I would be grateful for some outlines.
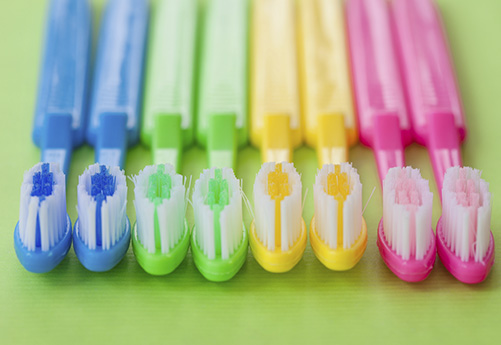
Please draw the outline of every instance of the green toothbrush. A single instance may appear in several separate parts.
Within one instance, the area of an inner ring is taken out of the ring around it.
[[[191,250],[195,265],[205,278],[212,281],[225,281],[231,279],[240,269],[246,260],[248,249],[248,236],[242,220],[242,194],[240,182],[236,178],[232,169],[228,168],[219,169],[211,168],[204,171],[196,182],[192,198],[195,220],[195,224],[191,241]]]
[[[164,275],[172,272],[183,260],[186,255],[190,241],[190,235],[185,218],[186,207],[187,203],[185,181],[184,177],[175,173],[173,166],[160,164],[145,167],[137,176],[133,177],[135,197],[134,203],[138,222],[134,225],[132,240],[134,253],[138,262],[145,271],[153,275]]]
[[[153,10],[152,23],[147,60],[143,117],[141,136],[142,142],[152,147],[153,159],[154,164],[171,163],[178,172],[183,147],[190,145],[193,141],[194,83],[194,71],[195,61],[197,0],[158,0]]]
[[[247,126],[247,57],[248,35],[248,0],[213,0],[206,3],[206,7],[201,48],[199,91],[198,100],[197,141],[208,149],[208,162],[210,167],[235,167],[237,147],[246,144],[248,139]]]

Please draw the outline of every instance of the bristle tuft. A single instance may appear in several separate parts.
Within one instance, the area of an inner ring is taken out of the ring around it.
[[[133,177],[135,197],[134,203],[136,211],[137,221],[137,235],[140,242],[147,250],[150,253],[160,252],[167,255],[179,242],[182,237],[184,232],[186,201],[186,193],[185,180],[182,175],[176,174],[174,166],[161,164],[156,165],[146,166],[138,175]]]
[[[342,248],[347,249],[351,248],[359,237],[362,229],[362,185],[356,169],[349,163],[343,163],[340,165],[324,165],[322,169],[317,174],[314,187],[315,219],[315,227],[318,234],[322,241],[332,249]]]
[[[431,241],[432,208],[433,200],[433,195],[430,191],[428,181],[422,178],[419,170],[408,167],[402,168],[393,168],[389,170],[383,185],[383,224],[385,239],[394,251],[405,260],[414,259],[419,260],[423,259],[430,247]]]
[[[302,186],[300,176],[292,163],[277,163],[269,162],[263,164],[256,177],[254,188],[255,222],[255,226],[257,235],[262,244],[272,251],[279,249],[286,252],[295,243],[301,234],[302,226],[302,211],[301,202]]]
[[[489,184],[481,178],[481,171],[467,167],[462,168],[458,167],[454,167],[448,169],[444,177],[442,196],[443,204],[442,225],[443,237],[448,247],[463,261],[473,260],[480,263],[484,258],[487,252],[490,242],[490,237],[491,215],[492,210],[491,201],[491,194],[489,191]]]
[[[24,174],[23,182],[21,188],[19,224],[19,232],[21,241],[26,248],[30,251],[35,251],[37,248],[43,251],[47,251],[54,247],[60,240],[66,231],[67,223],[65,182],[65,176],[57,164],[51,163],[39,163]]]
[[[97,164],[88,167],[79,178],[78,188],[77,186],[79,223],[78,234],[89,249],[93,250],[99,247],[105,250],[109,249],[119,240],[120,240],[126,229],[126,217],[127,187],[124,172],[118,167],[109,167]]]
[[[228,168],[219,169],[213,168],[204,171],[196,182],[193,194],[193,202],[195,221],[195,237],[197,244],[206,256],[210,259],[220,258],[224,260],[230,258],[240,244],[243,239],[244,233],[242,217],[242,194],[240,181],[236,178],[232,169]]]

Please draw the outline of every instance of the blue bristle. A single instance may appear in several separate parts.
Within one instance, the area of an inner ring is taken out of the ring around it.
[[[109,174],[107,167],[101,164],[100,168],[100,172],[95,174],[91,176],[91,196],[93,196],[96,201],[96,245],[101,247],[102,243],[102,237],[101,214],[101,208],[103,201],[105,201],[107,196],[113,196],[115,189],[116,180],[115,176]]]
[[[35,196],[40,198],[40,201],[42,201],[48,196],[52,195],[54,183],[53,174],[50,170],[50,163],[43,163],[41,171],[34,174],[33,177],[33,187],[31,192],[31,196]]]

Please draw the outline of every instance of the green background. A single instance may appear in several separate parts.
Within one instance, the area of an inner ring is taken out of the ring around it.
[[[196,269],[190,254],[173,274],[163,277],[148,276],[138,265],[131,250],[116,268],[106,273],[89,273],[79,263],[72,249],[66,259],[53,271],[39,276],[25,271],[16,259],[13,244],[13,230],[18,219],[19,191],[23,173],[39,160],[39,151],[32,143],[30,135],[35,98],[46,1],[32,0],[4,1],[0,2],[0,147],[1,174],[0,193],[0,343],[148,343],[152,342],[261,343],[317,343],[321,341],[343,344],[366,342],[402,343],[499,343],[501,316],[500,271],[496,264],[485,282],[476,286],[467,286],[455,280],[438,261],[427,281],[416,284],[403,283],[389,271],[381,260],[376,245],[376,227],[382,214],[381,197],[373,156],[367,148],[356,146],[350,152],[350,158],[359,170],[364,188],[364,203],[374,186],[378,187],[365,213],[369,231],[369,243],[364,257],[353,270],[342,273],[329,271],[316,260],[309,245],[301,262],[288,274],[272,274],[264,271],[250,254],[240,273],[227,283],[212,283],[205,280]],[[469,137],[463,147],[464,163],[482,170],[494,196],[492,226],[496,242],[501,243],[499,204],[495,196],[501,195],[501,167],[499,150],[501,121],[501,0],[439,0],[456,65],[468,123]],[[311,149],[301,148],[294,153],[294,161],[302,177],[304,191],[309,188],[303,217],[308,224],[313,214],[312,186],[317,166],[315,154]],[[68,183],[68,210],[73,222],[76,218],[76,193],[77,177],[93,160],[93,149],[84,146],[74,153]],[[260,166],[259,152],[252,147],[239,152],[237,174],[243,181],[244,190],[251,199],[254,177]],[[198,148],[191,148],[184,154],[182,173],[196,179],[204,167],[206,154]],[[412,144],[406,151],[407,164],[421,168],[423,176],[433,181],[429,158],[424,148]],[[134,174],[150,162],[150,151],[138,145],[127,156],[126,174]],[[434,194],[434,225],[441,213],[435,185],[431,183]],[[134,222],[133,193],[129,183],[128,214]],[[94,1],[96,30],[104,1]],[[193,224],[192,214],[189,210],[188,221]],[[245,223],[251,223],[246,211]]]

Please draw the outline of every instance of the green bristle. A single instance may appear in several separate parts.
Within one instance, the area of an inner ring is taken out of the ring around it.
[[[156,173],[149,176],[147,198],[157,206],[161,204],[164,199],[169,199],[171,195],[172,181],[171,176],[165,173],[165,169],[164,165],[158,165]],[[154,215],[155,239],[155,243],[157,251],[161,251],[161,247],[160,232],[159,227],[158,216],[156,206],[155,208]]]
[[[215,169],[215,177],[209,180],[208,188],[209,187],[206,203],[211,209],[214,213],[214,229],[215,241],[216,255],[221,255],[221,231],[220,224],[219,220],[221,211],[223,210],[225,206],[229,204],[229,193],[228,184],[227,180],[223,179],[222,174],[222,169]]]

